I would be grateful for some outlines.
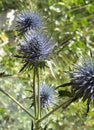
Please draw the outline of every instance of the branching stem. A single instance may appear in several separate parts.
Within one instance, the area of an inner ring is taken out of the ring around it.
[[[67,107],[74,101],[75,101],[76,98],[75,97],[67,101],[62,103],[62,104],[58,106],[46,115],[39,120],[37,121],[40,122],[41,122],[52,114],[62,107],[63,109]]]
[[[0,87],[0,91],[6,95],[8,97],[14,102],[21,108],[34,120],[35,120],[35,117],[32,115],[31,114],[24,106],[20,104],[17,100],[4,90],[1,88]]]

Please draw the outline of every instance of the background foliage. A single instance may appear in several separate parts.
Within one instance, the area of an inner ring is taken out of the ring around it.
[[[65,72],[72,68],[72,65],[75,63],[80,62],[82,56],[89,55],[91,49],[93,53],[94,41],[94,4],[94,0],[60,0],[62,1],[56,0],[47,0],[45,1],[41,0],[37,1],[33,0],[25,0],[27,1],[21,0],[0,0],[0,14],[10,12],[13,10],[15,11],[22,10],[25,8],[35,9],[43,15],[47,26],[48,33],[53,36],[53,37],[58,44],[58,49],[57,54],[53,56],[53,60],[56,66],[54,66],[54,71],[56,78],[51,76],[51,72],[46,69],[43,73],[42,80],[46,81],[51,84],[52,84],[56,87],[58,85],[69,81],[69,77]],[[6,72],[4,73],[14,75],[8,77],[0,78],[0,86],[12,95],[20,102],[26,107],[30,110],[29,106],[32,101],[26,98],[31,94],[26,90],[30,89],[32,82],[32,72],[24,73],[19,73],[19,71],[22,66],[21,62],[13,56],[16,52],[18,44],[18,40],[16,37],[16,33],[14,30],[14,24],[10,30],[5,27],[9,26],[9,19],[6,18],[6,20],[0,31],[0,72]],[[93,106],[87,116],[85,115],[86,111],[86,103],[79,102],[77,103],[73,103],[65,110],[60,109],[60,110],[56,112],[48,118],[49,123],[48,130],[88,130],[86,129],[93,130],[94,128],[94,110]],[[0,91],[0,130],[25,130],[30,129],[31,119],[18,107],[4,95]],[[65,101],[67,99],[66,94],[60,94],[63,98],[61,99]],[[63,88],[60,90],[67,90],[71,88]],[[2,17],[0,17],[1,22]]]

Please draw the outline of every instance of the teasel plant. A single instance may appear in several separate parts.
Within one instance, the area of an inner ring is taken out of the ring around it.
[[[83,100],[88,100],[88,107],[92,98],[93,100],[94,94],[93,79],[94,77],[94,66],[92,61],[90,57],[90,61],[86,61],[80,66],[75,67],[75,71],[73,71],[69,72],[70,78],[71,81],[69,83],[58,85],[60,86],[55,87],[50,84],[43,82],[40,77],[40,72],[47,67],[49,67],[51,71],[53,76],[54,76],[52,64],[50,62],[51,59],[53,55],[54,55],[58,45],[54,41],[51,36],[49,36],[43,32],[42,28],[44,24],[43,23],[43,22],[39,16],[39,14],[34,13],[26,11],[22,11],[17,17],[16,25],[16,29],[18,32],[18,36],[19,34],[23,37],[19,40],[19,46],[17,52],[17,54],[15,54],[15,57],[22,60],[23,65],[19,72],[21,72],[26,71],[24,72],[31,71],[32,71],[33,75],[33,82],[31,88],[31,90],[29,90],[30,94],[31,104],[30,108],[32,108],[33,106],[34,111],[34,115],[29,111],[20,103],[13,97],[7,92],[0,88],[1,93],[2,92],[12,100],[19,106],[31,117],[32,121],[31,130],[41,130],[41,123],[47,118],[59,109],[62,108],[67,108],[70,104],[78,99],[78,98],[83,97]],[[59,99],[57,91],[60,87],[68,87],[66,86],[71,86],[73,87],[74,95],[73,97],[68,97],[70,98],[66,101],[59,104]],[[43,109],[44,110],[46,109],[48,110],[46,114],[44,116],[42,113]],[[44,129],[45,130],[46,130],[46,125]],[[80,96],[78,95],[81,94]]]

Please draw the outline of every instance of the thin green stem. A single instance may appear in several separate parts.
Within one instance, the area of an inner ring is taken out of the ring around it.
[[[23,106],[13,97],[8,93],[1,88],[0,87],[0,91],[3,93],[13,101],[21,108],[34,120],[35,120],[35,117],[32,115],[31,114],[27,109]]]
[[[37,119],[37,103],[36,90],[35,80],[36,72],[36,67],[34,67],[33,80],[33,92],[34,100],[34,104],[35,116]]]
[[[37,101],[38,111],[37,120],[40,120],[41,116],[41,112],[40,99],[40,90],[39,77],[39,69],[37,69],[37,80],[38,86],[37,91],[38,89],[37,94],[38,92]],[[41,122],[37,122],[36,120],[35,126],[35,130],[40,130],[40,126]]]
[[[69,106],[72,102],[76,100],[75,96],[74,98],[71,99],[66,102],[64,102],[60,105],[58,106],[46,115],[39,120],[37,121],[40,122],[41,122],[52,114],[62,107],[63,109]]]
[[[40,130],[41,126],[40,128],[40,122],[37,121],[35,124],[35,130]]]
[[[38,85],[38,118],[39,120],[41,115],[41,111],[40,100],[40,90],[39,77],[39,69],[37,72]]]
[[[71,8],[69,12],[73,12],[79,10],[86,8],[91,5],[94,4],[94,2],[88,4],[86,4],[82,6],[81,5],[78,7],[72,9]]]
[[[68,11],[65,12],[67,13],[68,12],[72,12],[77,11],[81,9],[86,8],[89,6],[94,4],[94,2],[91,3],[87,4],[86,4],[82,6],[80,4],[78,7],[72,8]],[[54,5],[55,6],[57,3],[54,4]]]

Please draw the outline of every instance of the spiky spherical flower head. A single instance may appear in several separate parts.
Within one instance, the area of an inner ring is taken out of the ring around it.
[[[23,34],[29,30],[37,30],[43,27],[43,20],[42,20],[40,15],[38,13],[34,12],[23,11],[17,16],[16,23],[17,25],[16,26],[17,30],[21,33],[19,34]]]
[[[57,102],[56,99],[57,101],[57,96],[55,91],[53,87],[52,87],[47,84],[43,84],[40,91],[40,97],[41,107],[43,108],[47,107],[47,108],[55,106],[53,105]]]
[[[20,53],[16,56],[19,58],[23,58],[22,59],[24,63],[23,69],[24,68],[31,68],[35,66],[37,67],[44,68],[46,61],[52,53],[56,44],[53,43],[51,39],[52,38],[43,34],[35,33],[28,33],[30,34],[26,35],[26,37],[24,41],[21,41],[19,52]]]
[[[94,60],[93,62],[91,57],[88,59],[84,59],[84,60],[81,65],[77,65],[74,67],[74,71],[72,72],[70,72],[71,84],[72,82],[73,89],[75,93],[77,98],[79,98],[83,97],[83,101],[87,100],[89,105],[92,99],[94,99]]]

